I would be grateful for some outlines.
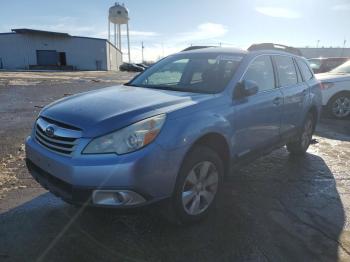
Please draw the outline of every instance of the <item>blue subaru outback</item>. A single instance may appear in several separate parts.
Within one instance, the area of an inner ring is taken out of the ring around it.
[[[67,202],[76,205],[125,208],[144,206],[164,200],[166,212],[172,219],[180,223],[194,222],[206,216],[212,209],[225,177],[229,172],[232,166],[248,162],[255,158],[285,145],[291,154],[304,154],[308,148],[320,114],[321,99],[320,86],[306,60],[294,54],[282,51],[253,49],[249,51],[213,47],[187,51],[166,57],[124,85],[110,87],[72,96],[53,103],[44,108],[37,118],[32,133],[26,140],[26,162],[32,176],[44,187]]]

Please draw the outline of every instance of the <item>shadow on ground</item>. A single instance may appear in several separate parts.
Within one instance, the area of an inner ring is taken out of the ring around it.
[[[109,210],[86,210],[81,213],[76,209],[65,204],[48,193],[44,194],[25,204],[0,215],[0,261],[7,261],[226,261],[337,261],[339,253],[349,254],[338,242],[344,223],[344,211],[336,186],[334,176],[321,157],[308,153],[304,158],[291,158],[284,148],[254,162],[248,167],[241,170],[227,181],[217,211],[205,221],[194,226],[181,228],[169,225],[154,212],[141,211],[134,214],[125,215]]]

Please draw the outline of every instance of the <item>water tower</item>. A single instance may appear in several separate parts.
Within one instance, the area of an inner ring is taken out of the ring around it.
[[[121,34],[122,36],[121,27],[122,25],[126,25],[127,29],[127,33],[128,55],[128,59],[130,63],[130,49],[129,28],[129,13],[128,9],[124,6],[124,4],[115,3],[115,5],[109,8],[108,27],[108,40],[112,42],[111,39],[110,26],[111,22],[114,26],[114,45],[120,50],[122,50],[122,41]]]

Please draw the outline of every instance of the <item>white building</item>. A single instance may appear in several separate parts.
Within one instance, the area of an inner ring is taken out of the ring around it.
[[[66,33],[62,33],[28,29],[12,29],[11,33],[0,33],[0,69],[6,69],[10,70],[19,69],[42,69],[65,70],[118,70],[122,62],[122,52],[106,39],[92,38],[88,37],[72,36]]]

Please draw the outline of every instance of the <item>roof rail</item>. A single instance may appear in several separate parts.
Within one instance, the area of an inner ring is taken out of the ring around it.
[[[294,54],[295,55],[302,56],[302,54],[300,50],[296,48],[279,44],[269,43],[263,43],[259,44],[255,44],[251,45],[248,49],[248,51],[269,50],[275,50],[282,51]]]

